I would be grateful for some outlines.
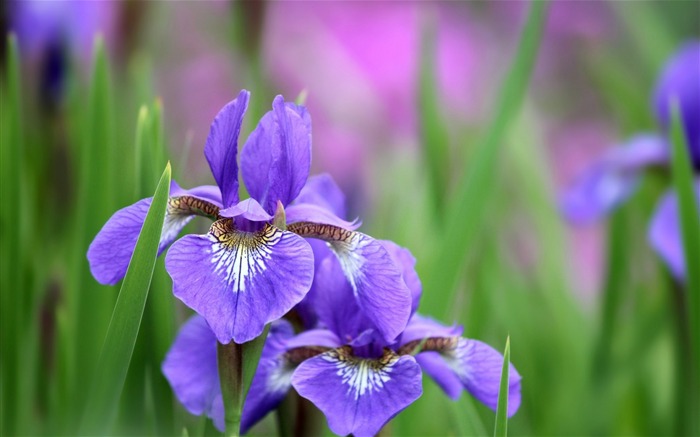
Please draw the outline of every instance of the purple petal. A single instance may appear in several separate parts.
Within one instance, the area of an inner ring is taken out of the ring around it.
[[[330,429],[335,433],[341,435],[353,434],[357,437],[374,436],[394,416],[421,396],[422,392],[422,377],[420,368],[412,356],[394,356],[382,361],[352,357],[345,353],[348,349],[340,348],[320,355],[305,361],[297,369],[292,378],[292,384],[299,394],[313,403],[326,415]]]
[[[308,222],[322,224],[328,224],[350,230],[354,230],[360,227],[361,223],[358,221],[349,222],[339,218],[329,210],[323,207],[317,205],[304,203],[296,203],[285,209],[286,215],[287,223]]]
[[[247,109],[250,92],[242,90],[236,98],[221,109],[211,126],[210,132],[206,142],[204,152],[214,177],[222,193],[224,207],[228,207],[238,202],[238,168],[236,160],[238,139],[244,115]]]
[[[672,100],[677,99],[683,124],[690,149],[690,156],[696,166],[700,166],[700,41],[694,40],[683,45],[668,62],[658,80],[654,94],[654,105],[657,116],[664,129],[669,129]]]
[[[331,331],[335,333],[342,343],[348,343],[364,331],[374,325],[365,315],[355,297],[349,282],[346,278],[337,259],[331,256],[324,259],[316,271],[314,279],[315,298],[314,305],[320,321]]]
[[[463,386],[477,399],[490,408],[496,410],[500,385],[503,357],[500,353],[487,344],[475,340],[460,338],[454,349],[441,352],[442,356],[447,364],[461,381]],[[521,378],[513,365],[510,365],[509,384],[508,417],[512,416],[520,406],[521,398]]]
[[[311,162],[311,119],[305,108],[291,104],[286,104],[281,96],[277,96],[273,103],[273,109],[264,116],[249,137],[242,151],[241,158],[241,166],[243,178],[250,195],[258,201],[268,213],[274,214],[278,199],[285,207],[297,197],[306,182]]]
[[[461,336],[463,331],[463,327],[455,325],[451,326],[446,326],[428,317],[419,314],[415,314],[410,321],[400,338],[399,346],[402,346],[412,341],[425,338],[434,337],[450,337]]]
[[[302,320],[304,327],[311,329],[317,326],[318,318],[316,303],[316,298],[318,294],[318,286],[316,273],[311,288],[305,297],[294,309]],[[306,240],[312,248],[314,256],[314,271],[317,272],[321,263],[325,258],[334,256],[325,241],[313,239]]]
[[[293,234],[268,225],[256,233],[241,232],[234,229],[229,218],[215,222],[207,235],[189,235],[181,239],[170,249],[166,258],[166,268],[173,280],[173,290],[176,297],[205,318],[221,343],[228,343],[232,339],[239,344],[249,341],[262,333],[265,324],[281,317],[303,298],[310,288],[313,275],[313,256],[310,246],[301,238]]]
[[[668,161],[668,146],[663,138],[653,135],[638,135],[627,142],[625,146],[612,149],[590,167],[569,190],[564,193],[560,200],[560,207],[563,214],[567,219],[575,223],[589,223],[601,218],[630,196],[637,186],[639,178],[639,171],[647,165],[662,164]]]
[[[339,338],[332,331],[325,329],[314,329],[310,330],[304,331],[285,342],[286,349],[310,346],[318,346],[334,348],[341,346],[342,344]]]
[[[284,359],[283,355],[287,347],[287,342],[293,335],[293,328],[287,321],[279,320],[272,325],[269,335],[262,352],[261,358],[243,407],[241,426],[241,433],[246,433],[251,427],[279,405],[291,387],[291,380],[294,367]]]
[[[189,412],[196,415],[211,414],[215,398],[221,394],[217,368],[217,352],[216,339],[203,317],[195,315],[188,320],[186,324],[182,326],[162,365],[162,371],[172,388],[177,398]]]
[[[224,217],[229,217],[229,218],[241,216],[246,219],[252,221],[269,221],[274,217],[267,213],[255,199],[249,198],[238,203],[230,207],[220,211],[220,215]]]
[[[394,263],[392,258],[379,242],[364,234],[357,232],[352,232],[346,240],[331,242],[331,246],[340,262],[343,271],[348,279],[359,304],[365,315],[375,326],[388,343],[392,342],[405,328],[411,313],[412,303],[412,296],[401,275],[401,271]]]
[[[182,188],[173,181],[171,184],[170,197],[183,196],[192,196],[209,202],[220,208],[222,207],[221,191],[218,186],[210,185],[199,186],[188,190]]]
[[[139,235],[152,200],[148,198],[137,202],[116,212],[106,223],[96,236],[88,249],[87,256],[92,274],[99,283],[107,285],[114,285],[124,277]],[[158,256],[176,239],[182,229],[195,216],[182,210],[174,209],[169,206],[166,215],[161,236]],[[215,192],[206,187],[200,187],[190,190],[183,190],[173,182],[171,186],[172,198],[179,196],[185,196],[198,197],[198,193],[207,195],[201,200],[210,201],[218,206]]]
[[[438,352],[430,351],[419,353],[415,358],[422,370],[427,373],[452,400],[457,400],[463,391],[463,386],[459,378],[447,364]]]
[[[395,264],[402,269],[402,277],[405,283],[411,292],[412,298],[412,315],[417,310],[422,292],[422,285],[415,269],[416,260],[408,249],[402,247],[389,240],[381,240],[379,241],[392,258]]]
[[[679,280],[684,280],[686,268],[680,219],[679,212],[678,197],[675,191],[668,191],[664,196],[657,207],[651,222],[648,237],[651,245],[668,266],[675,277]],[[695,184],[695,191],[699,210],[700,208],[700,179],[696,179]]]
[[[321,174],[309,177],[304,187],[295,201],[295,203],[303,203],[316,205],[324,208],[330,211],[336,216],[342,218],[346,217],[345,195],[328,173]]]

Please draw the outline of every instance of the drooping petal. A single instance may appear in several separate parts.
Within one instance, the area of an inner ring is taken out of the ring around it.
[[[450,337],[461,336],[463,332],[463,327],[456,325],[450,326],[446,326],[438,322],[433,319],[419,314],[414,314],[400,338],[399,346],[403,346],[410,342],[425,338],[436,337]]]
[[[166,258],[166,268],[173,280],[173,291],[176,297],[205,318],[221,343],[228,343],[232,339],[238,343],[250,341],[262,332],[265,324],[281,317],[300,301],[309,290],[313,275],[313,256],[310,246],[300,237],[267,224],[259,232],[251,233],[236,230],[231,219],[223,219],[214,223],[208,235],[188,235],[180,240],[170,249]]]
[[[668,129],[670,125],[672,102],[677,100],[690,151],[690,156],[696,166],[700,167],[700,40],[694,40],[683,45],[672,57],[667,63],[657,82],[654,94],[654,106],[657,117],[664,128]]]
[[[305,361],[298,367],[292,378],[292,384],[299,394],[313,403],[326,415],[330,429],[337,434],[342,435],[352,434],[358,437],[373,436],[394,416],[421,396],[422,392],[422,377],[420,368],[413,357],[409,356],[400,357],[387,350],[384,356],[379,359],[365,359],[352,356],[350,348],[345,347],[324,353]]]
[[[663,196],[659,203],[654,214],[650,225],[648,237],[651,245],[667,265],[675,277],[680,280],[684,280],[686,270],[682,234],[679,211],[678,198],[675,191],[670,191]],[[700,179],[695,180],[695,191],[699,210],[700,208]]]
[[[294,202],[316,205],[324,208],[330,211],[336,216],[342,219],[346,218],[346,212],[345,195],[329,174],[325,173],[309,177],[304,187]]]
[[[287,347],[286,342],[293,336],[294,332],[290,323],[284,320],[278,320],[273,324],[263,349],[261,357],[242,410],[241,433],[245,433],[251,427],[279,405],[291,387],[291,378],[295,367],[285,359],[284,354]]]
[[[560,208],[564,216],[572,222],[582,224],[592,222],[601,218],[630,196],[637,187],[641,169],[646,166],[666,163],[668,159],[668,145],[664,139],[655,135],[639,135],[634,137],[624,145],[610,150],[590,167],[563,195],[560,200]]]
[[[87,256],[92,274],[99,283],[107,285],[114,285],[124,277],[139,235],[152,200],[148,198],[137,202],[116,212],[106,223],[97,235],[88,249]],[[162,253],[177,237],[186,224],[196,215],[207,216],[218,213],[220,199],[216,198],[216,191],[206,187],[200,187],[190,190],[183,190],[173,182],[171,186],[171,196],[169,200],[159,246],[158,255]],[[207,197],[200,198],[196,194],[203,194]]]
[[[280,95],[273,100],[273,110],[264,115],[258,125],[250,135],[241,153],[241,169],[244,182],[251,196],[256,199],[269,214],[274,214],[278,199],[285,207],[296,198],[306,183],[311,162],[311,119],[305,108],[290,103],[286,104]]]
[[[411,292],[403,280],[400,268],[395,264],[392,258],[380,243],[367,235],[326,224],[301,222],[288,225],[289,230],[304,237],[321,239],[327,241],[340,263],[341,268],[349,282],[359,305],[365,315],[374,325],[388,343],[393,342],[406,326],[411,313],[412,301]]]
[[[447,395],[451,400],[457,400],[463,392],[464,388],[458,376],[450,368],[438,352],[428,351],[417,354],[415,358],[422,370],[430,376]]]
[[[251,221],[269,221],[274,217],[267,213],[255,199],[250,198],[242,201],[230,207],[220,211],[220,215],[223,217],[227,217],[231,218],[240,216]]]
[[[411,292],[412,300],[412,309],[411,314],[415,313],[418,308],[422,291],[422,285],[415,269],[416,260],[408,249],[404,248],[389,240],[380,240],[380,242],[392,258],[395,264],[401,268],[402,272],[402,277],[405,283]]]
[[[360,227],[361,223],[358,221],[349,222],[338,217],[329,210],[323,207],[317,205],[304,203],[296,203],[285,209],[286,215],[287,223],[305,222],[322,223],[331,225],[350,230],[354,230]]]
[[[349,282],[345,276],[337,259],[333,255],[324,259],[316,270],[314,281],[315,294],[314,299],[314,307],[320,321],[344,343],[350,342],[365,330],[374,326],[362,310]],[[385,317],[391,317],[391,314],[386,314]]]
[[[207,414],[211,415],[216,397],[221,395],[217,366],[217,353],[216,338],[202,316],[195,315],[189,319],[179,332],[162,365],[162,371],[171,386],[176,397],[190,413],[197,415]]]
[[[473,396],[491,409],[496,410],[499,390],[503,359],[502,355],[490,346],[477,340],[462,338],[454,338],[453,347],[444,349],[440,353],[446,364],[457,376],[466,390],[470,392]],[[521,377],[515,368],[511,363],[509,380],[508,417],[512,416],[520,406],[521,396]]]
[[[206,142],[204,152],[214,177],[222,193],[224,207],[230,207],[238,201],[238,168],[236,160],[238,145],[238,138],[243,120],[247,108],[250,93],[242,89],[237,98],[227,104],[217,115],[211,126],[210,132]]]

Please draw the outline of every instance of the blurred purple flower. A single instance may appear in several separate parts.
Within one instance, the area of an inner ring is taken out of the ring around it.
[[[669,128],[672,102],[676,99],[682,116],[687,140],[689,144],[691,157],[696,167],[700,170],[700,41],[693,41],[684,45],[671,59],[666,65],[657,83],[654,95],[654,108],[658,119],[665,130]]]
[[[300,395],[309,399],[326,415],[330,429],[340,435],[373,436],[393,417],[422,395],[422,371],[428,372],[451,399],[457,399],[465,389],[491,409],[496,410],[503,356],[482,342],[461,337],[462,328],[448,327],[414,313],[409,323],[396,341],[387,342],[376,331],[376,326],[361,310],[353,294],[352,286],[343,273],[341,263],[330,254],[321,261],[314,280],[319,290],[312,302],[319,319],[318,327],[295,335],[287,321],[274,323],[243,409],[241,432],[245,432],[279,404],[292,386]],[[163,370],[177,397],[189,411],[195,414],[207,414],[219,429],[223,430],[223,406],[216,368],[216,339],[202,318],[195,317],[182,328],[163,365]],[[414,312],[421,295],[421,285],[414,270],[415,261],[408,251],[390,242],[381,242],[396,264],[401,266],[403,280],[411,291]],[[516,412],[520,404],[520,376],[511,364],[509,387],[509,417]]]
[[[94,36],[100,33],[109,41],[116,28],[116,22],[118,3],[110,1],[62,1],[25,0],[10,2],[10,29],[15,32],[22,50],[30,56],[42,56],[47,47],[54,45],[58,42],[67,44],[71,51],[85,61],[89,60],[91,55]]]
[[[565,217],[572,222],[581,224],[591,222],[602,217],[628,198],[635,190],[644,169],[653,166],[669,166],[670,147],[665,136],[650,134],[641,134],[632,138],[622,146],[607,151],[585,171],[572,187],[562,195],[560,202],[561,210]],[[700,41],[693,41],[682,47],[667,63],[658,81],[654,95],[654,108],[660,123],[665,130],[669,127],[670,102],[674,99],[678,100],[691,158],[697,172],[700,168],[700,72]],[[685,270],[680,236],[678,211],[672,194],[667,194],[654,213],[649,238],[653,248],[658,252],[677,278],[683,279]]]
[[[325,240],[341,263],[360,306],[387,340],[393,340],[404,328],[409,318],[411,297],[388,253],[371,237],[354,231],[359,225],[341,219],[326,208],[326,186],[309,180],[309,186],[318,193],[304,192],[311,163],[311,118],[304,107],[285,102],[281,96],[275,97],[272,111],[264,115],[243,148],[240,159],[242,178],[252,198],[239,201],[237,150],[238,137],[250,94],[243,90],[237,98],[225,106],[214,120],[204,151],[218,186],[205,186],[186,191],[173,184],[160,245],[159,254],[175,240],[184,226],[197,214],[215,220],[207,235],[188,235],[174,243],[166,258],[166,269],[172,278],[174,295],[204,317],[221,343],[250,341],[261,333],[266,324],[281,317],[301,301],[311,287],[315,259],[307,238]],[[93,275],[100,283],[114,284],[124,276],[151,201],[150,197],[115,213],[95,238],[87,253]],[[288,231],[276,221],[285,219]]]

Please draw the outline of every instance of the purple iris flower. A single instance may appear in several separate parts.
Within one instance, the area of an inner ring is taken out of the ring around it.
[[[205,216],[215,221],[206,235],[186,235],[171,246],[166,257],[166,269],[172,278],[174,295],[205,318],[220,343],[247,342],[260,335],[266,324],[281,317],[301,301],[311,287],[314,270],[314,254],[306,238],[325,241],[337,258],[352,285],[355,299],[382,336],[390,342],[402,332],[410,316],[411,296],[390,256],[379,242],[355,230],[359,225],[338,218],[321,199],[324,193],[304,193],[311,162],[311,118],[304,107],[285,102],[281,96],[275,97],[272,110],[263,116],[243,147],[240,158],[242,178],[251,197],[240,202],[237,157],[237,141],[249,97],[248,91],[241,91],[238,97],[223,108],[213,122],[204,151],[217,185],[184,190],[173,182],[160,244],[159,253],[175,240],[182,229],[194,216]],[[102,284],[115,284],[124,276],[151,199],[142,200],[115,213],[98,234],[88,250],[88,258],[93,276]],[[286,213],[286,226],[274,226],[273,217]],[[310,178],[308,186],[323,188],[314,178]]]
[[[244,404],[241,431],[245,432],[268,413],[277,407],[291,387],[316,405],[325,415],[331,430],[340,435],[373,436],[393,417],[422,395],[422,372],[429,373],[451,399],[457,399],[465,389],[490,408],[496,410],[503,357],[500,353],[482,342],[461,337],[462,329],[456,326],[448,327],[414,313],[408,325],[394,342],[385,341],[362,311],[353,295],[353,289],[337,259],[330,255],[322,260],[313,280],[317,290],[313,302],[319,321],[316,328],[295,335],[289,323],[282,319],[273,324],[248,396]],[[223,430],[223,406],[216,367],[216,339],[201,318],[195,316],[181,330],[163,364],[163,371],[173,388],[177,397],[191,413],[211,416],[218,428]],[[390,242],[382,241],[383,246],[402,270],[402,276],[413,297],[413,308],[417,307],[421,292],[421,285],[414,270],[415,261],[408,251]],[[509,385],[509,416],[516,412],[520,403],[520,376],[511,365]]]
[[[561,209],[566,218],[574,223],[585,224],[601,218],[632,195],[636,189],[644,169],[650,167],[668,167],[670,160],[670,145],[665,134],[638,134],[621,146],[609,150],[592,165],[561,198]],[[669,129],[671,101],[677,100],[679,106],[691,160],[696,172],[695,190],[700,204],[700,41],[693,41],[684,45],[667,63],[657,83],[653,98],[655,114],[664,131]],[[685,268],[676,195],[669,191],[659,203],[652,219],[649,235],[651,245],[669,267],[675,277],[682,280],[685,276]]]

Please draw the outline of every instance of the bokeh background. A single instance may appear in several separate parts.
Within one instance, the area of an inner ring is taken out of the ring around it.
[[[202,152],[210,124],[219,109],[245,87],[253,93],[242,139],[279,93],[291,101],[302,95],[313,119],[313,173],[329,172],[346,192],[352,217],[362,217],[364,231],[378,238],[391,239],[413,251],[424,287],[421,313],[465,325],[465,334],[501,349],[511,335],[511,359],[523,377],[523,405],[509,423],[510,435],[670,435],[683,433],[685,388],[681,375],[683,343],[678,341],[679,293],[684,285],[674,280],[647,242],[647,222],[670,177],[663,172],[648,174],[634,198],[607,219],[581,228],[568,224],[558,212],[557,197],[602,152],[638,132],[658,130],[651,107],[652,88],[665,62],[684,41],[700,36],[699,1],[550,1],[531,75],[522,72],[524,91],[493,145],[499,151],[479,169],[478,147],[490,133],[527,17],[529,2],[285,2],[281,1],[135,2],[3,1],[0,30],[14,38],[2,42],[2,345],[2,435],[74,435],[84,409],[89,385],[94,378],[110,378],[95,366],[119,288],[98,285],[90,275],[85,254],[91,239],[114,211],[151,194],[168,159],[176,179],[184,187],[213,182]],[[205,419],[190,416],[174,399],[159,365],[188,312],[173,296],[161,259],[158,263],[115,425],[105,435],[217,435]],[[426,377],[423,397],[393,420],[382,435],[413,436],[490,435],[495,415],[465,394],[453,403]],[[250,435],[275,435],[276,423],[272,414],[252,430]],[[460,193],[475,170],[488,182],[465,197]],[[322,416],[309,412],[314,434],[329,434]],[[455,234],[465,232],[464,245],[448,244]],[[207,224],[196,220],[186,230],[203,232]]]

